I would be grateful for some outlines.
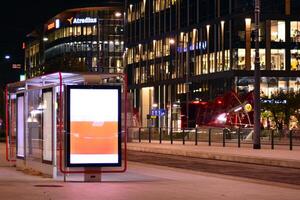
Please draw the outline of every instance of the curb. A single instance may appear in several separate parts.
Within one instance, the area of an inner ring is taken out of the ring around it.
[[[296,168],[300,169],[300,161],[295,160],[270,158],[262,157],[248,156],[232,154],[228,154],[211,152],[204,152],[200,150],[186,150],[182,148],[180,149],[169,149],[157,147],[151,147],[139,146],[135,144],[133,145],[129,143],[127,148],[132,151],[136,151],[154,153],[171,155],[191,157],[195,158],[208,159],[226,161],[244,163],[256,164],[261,165],[281,167]]]

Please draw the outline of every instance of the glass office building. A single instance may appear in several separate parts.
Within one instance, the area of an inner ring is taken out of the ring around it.
[[[83,71],[95,72],[112,73],[123,72],[124,32],[124,23],[123,4],[122,3],[111,6],[91,7],[79,8],[67,10],[62,12],[50,19],[43,25],[27,35],[27,40],[24,44],[25,52],[25,70],[27,78],[38,76],[44,74],[60,71],[85,72]]]
[[[248,92],[254,89],[254,60],[255,56],[254,33],[254,0],[127,0],[125,4],[126,18],[125,26],[126,36],[126,69],[128,74],[130,91],[133,95],[133,105],[137,112],[142,126],[149,126],[149,116],[154,108],[165,109],[167,114],[159,119],[157,123],[160,126],[171,126],[170,117],[179,109],[175,106],[177,102],[187,102],[195,100],[206,101],[212,100],[232,89],[238,93]],[[281,91],[300,91],[300,17],[298,13],[300,9],[300,0],[263,0],[261,4],[261,18],[259,36],[259,48],[261,71],[261,93],[268,96]]]

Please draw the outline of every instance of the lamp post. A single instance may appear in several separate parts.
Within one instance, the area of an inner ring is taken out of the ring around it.
[[[186,50],[187,48],[186,55],[186,124],[187,122],[186,128],[189,128],[189,84],[190,86],[189,79],[190,70],[189,61],[189,56],[190,46],[189,37],[189,33],[188,31],[185,35],[185,39],[183,41],[184,43],[186,38]]]
[[[259,46],[259,32],[260,12],[260,0],[255,0],[255,66],[254,77],[255,81],[254,86],[254,124],[253,145],[253,149],[259,149],[261,148],[260,137],[260,76],[261,78],[260,69]]]
[[[176,46],[176,42],[174,38],[170,38],[169,41],[170,54],[169,57],[169,64],[170,62],[168,71],[169,73],[168,78],[171,79],[172,77],[172,73],[174,69],[173,70],[174,65],[173,67],[173,61],[174,63],[173,58],[173,53],[175,57],[176,50],[174,50]],[[169,105],[170,103],[170,109],[167,111],[171,113],[169,115],[170,117],[168,123],[169,125],[167,126],[171,129],[168,129],[168,133],[169,135],[172,131],[172,125],[173,127],[172,120],[173,117],[172,116],[173,104],[172,99],[173,98],[167,97],[170,98]],[[167,91],[169,90],[167,87]],[[171,87],[170,89],[172,90]]]

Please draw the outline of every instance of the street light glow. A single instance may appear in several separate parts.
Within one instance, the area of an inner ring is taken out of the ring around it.
[[[48,41],[48,39],[49,38],[45,37],[43,39],[44,42]]]
[[[9,55],[5,55],[4,59],[5,58],[7,60],[8,60],[12,57]]]
[[[169,42],[171,45],[175,44],[175,40],[171,38],[169,41]]]
[[[237,108],[233,111],[236,112],[237,112],[243,109],[242,108],[241,106]]]
[[[217,118],[217,120],[223,123],[225,123],[227,120],[227,114],[225,113],[220,114]]]
[[[116,12],[115,15],[115,17],[121,17],[122,13],[121,15],[121,12]]]

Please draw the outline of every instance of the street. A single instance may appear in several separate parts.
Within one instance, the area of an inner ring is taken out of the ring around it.
[[[216,174],[229,175],[231,176],[248,178],[260,180],[270,181],[276,183],[285,183],[295,185],[300,185],[300,169],[259,165],[254,164],[233,162],[214,160],[196,158],[180,156],[169,155],[152,153],[145,152],[129,151],[129,160],[135,162],[165,166],[196,171],[200,172],[204,172]]]
[[[248,200],[256,199],[289,200],[298,199],[300,194],[299,178],[291,179],[293,173],[297,174],[297,171],[292,170],[284,176],[290,178],[290,183],[294,182],[294,184],[280,183],[277,181],[281,178],[273,179],[269,179],[272,173],[262,167],[257,170],[253,170],[242,173],[247,167],[239,164],[231,163],[235,168],[230,169],[230,164],[221,162],[217,164],[213,161],[196,161],[193,159],[186,165],[179,166],[186,169],[173,168],[178,166],[178,161],[188,161],[184,158],[164,158],[166,162],[160,161],[160,165],[168,165],[173,167],[162,166],[133,162],[129,162],[129,170],[124,174],[109,174],[103,175],[103,183],[86,183],[80,182],[76,176],[67,178],[70,182],[66,182],[61,181],[61,177],[57,180],[27,174],[21,171],[16,171],[15,167],[9,167],[4,160],[4,144],[1,142],[0,171],[0,184],[1,200],[26,199],[30,200],[39,199],[53,200],[56,199],[125,199],[187,199],[250,199]],[[129,159],[139,161],[148,162],[156,160],[158,155],[147,155],[133,152],[129,152]],[[258,172],[261,173],[265,172],[266,181],[250,178],[241,178],[254,173],[256,177]],[[202,166],[199,170],[194,171],[196,167],[191,167],[194,163],[197,167]],[[224,165],[226,166],[223,171],[219,169]],[[277,169],[270,169],[275,173]],[[250,170],[252,166],[247,164]],[[155,161],[157,165],[159,161]],[[237,170],[240,166],[241,170]],[[222,175],[221,173],[230,175]]]

